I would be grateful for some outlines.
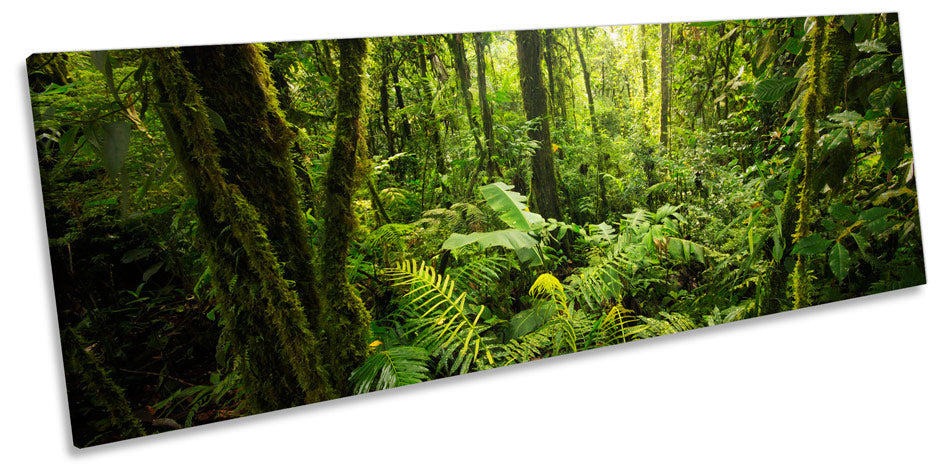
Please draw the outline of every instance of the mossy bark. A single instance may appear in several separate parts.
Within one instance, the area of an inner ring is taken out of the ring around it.
[[[135,417],[122,389],[109,377],[100,360],[84,346],[85,342],[72,327],[64,327],[61,336],[65,369],[68,379],[76,377],[81,385],[83,393],[87,395],[90,402],[96,403],[108,414],[111,426],[121,439],[144,436],[145,432],[141,422]],[[72,414],[72,425],[75,430],[77,425],[78,415]],[[74,446],[83,448],[87,443],[81,443],[74,440]],[[76,390],[77,387],[68,387],[67,390]],[[74,431],[73,435],[75,440],[78,433]]]
[[[298,202],[300,196],[287,149],[292,137],[277,106],[274,88],[260,51],[254,44],[153,50],[149,53],[155,63],[156,84],[166,105],[161,110],[163,125],[197,201],[200,241],[210,265],[214,287],[223,306],[224,335],[244,384],[243,388],[250,412],[267,411],[337,397],[323,363],[315,326],[320,324],[321,305],[311,243]],[[210,115],[221,118],[213,129]]]
[[[816,127],[817,120],[824,116],[828,102],[828,75],[829,61],[827,55],[827,30],[824,17],[815,17],[814,34],[809,59],[809,81],[802,99],[801,116],[803,120],[802,138],[800,144],[800,150],[802,162],[802,178],[798,189],[797,218],[792,242],[796,243],[809,235],[814,201],[816,193],[812,181],[815,170],[818,137]],[[803,308],[811,305],[814,294],[807,256],[798,254],[792,280],[794,308]]]
[[[367,47],[364,39],[337,40],[340,54],[340,78],[337,97],[336,134],[327,168],[326,187],[325,225],[328,229],[322,251],[323,294],[325,301],[325,310],[323,328],[326,332],[327,350],[335,359],[326,364],[338,391],[348,388],[348,374],[364,360],[368,352],[367,344],[369,315],[346,276],[347,258],[351,241],[359,222],[353,209],[353,198],[366,173],[367,157],[363,114],[364,92],[364,62]]]
[[[770,264],[770,270],[757,295],[760,315],[782,311],[788,280],[788,273],[783,262],[796,242],[808,235],[812,200],[815,193],[811,183],[818,137],[815,127],[816,122],[826,104],[827,86],[827,62],[824,58],[826,31],[824,19],[819,17],[814,20],[816,24],[812,30],[808,61],[809,68],[805,90],[801,101],[800,116],[803,126],[799,150],[790,170],[781,209],[780,231],[784,249],[779,260],[773,260]],[[810,305],[811,290],[806,261],[803,256],[797,256],[793,277],[791,296],[794,309]]]
[[[534,152],[531,158],[532,165],[531,200],[536,211],[546,218],[561,219],[550,136],[550,132],[546,93],[541,68],[541,39],[538,31],[516,31],[516,38],[521,90],[525,112],[528,120],[538,119],[538,125],[528,132],[528,137],[539,142],[539,146]]]

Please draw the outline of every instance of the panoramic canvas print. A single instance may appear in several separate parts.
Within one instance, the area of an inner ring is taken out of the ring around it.
[[[83,447],[510,365],[922,284],[925,278],[898,16],[883,14],[599,27],[33,54],[27,66],[74,445]]]

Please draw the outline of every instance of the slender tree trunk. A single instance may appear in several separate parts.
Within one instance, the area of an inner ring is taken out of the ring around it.
[[[649,134],[648,120],[644,118],[647,116],[650,104],[649,95],[649,76],[647,38],[646,26],[641,24],[639,28],[641,65],[642,93],[643,124],[645,133]]]
[[[387,157],[396,154],[395,136],[390,121],[389,81],[390,67],[389,37],[381,40],[382,49],[379,54],[379,59],[381,63],[380,82],[379,92],[380,98],[380,109],[384,131],[387,143]]]
[[[607,208],[605,175],[607,160],[607,155],[602,151],[600,143],[600,136],[594,104],[592,89],[590,82],[590,76],[580,42],[578,33],[575,27],[573,33],[575,44],[582,69],[587,97],[591,131],[595,146],[597,158],[597,172],[599,195],[598,216],[604,217]]]
[[[668,151],[670,144],[669,135],[670,113],[670,104],[671,100],[670,91],[670,24],[661,24],[661,106],[660,129],[660,142]]]
[[[332,398],[342,393],[333,386],[344,376],[330,377],[315,333],[323,322],[322,306],[309,236],[299,204],[299,191],[287,149],[292,136],[278,110],[270,77],[260,52],[254,44],[176,49],[156,49],[150,52],[162,101],[169,104],[160,111],[165,130],[197,201],[200,239],[223,310],[224,335],[243,381],[243,388],[251,412],[272,410]],[[227,130],[212,130],[209,109],[219,115]]]
[[[489,176],[496,175],[500,177],[501,173],[492,159],[493,157],[497,156],[497,151],[495,147],[493,117],[492,107],[487,97],[487,92],[485,55],[484,51],[485,47],[485,41],[487,33],[474,33],[475,39],[477,81],[480,107],[482,120],[483,130],[485,136],[487,165],[487,172]],[[474,185],[470,181],[470,186]]]
[[[544,46],[544,60],[546,65],[549,85],[548,89],[549,93],[549,106],[553,116],[557,116],[563,119],[563,111],[559,107],[559,103],[556,96],[555,72],[554,68],[555,64],[553,45],[555,30],[548,29],[543,32]]]
[[[326,331],[327,351],[333,353],[336,360],[327,366],[338,390],[347,390],[348,376],[366,357],[368,350],[366,341],[370,316],[346,276],[347,258],[352,237],[359,223],[353,208],[353,198],[366,172],[367,152],[363,119],[364,93],[364,60],[366,53],[366,43],[364,39],[337,40],[340,56],[340,78],[337,97],[336,133],[325,180],[327,194],[324,218],[327,229],[322,251],[322,291],[326,313],[321,327]]]
[[[539,120],[538,126],[529,131],[528,137],[541,143],[532,156],[532,180],[530,194],[536,210],[546,218],[561,219],[555,176],[555,171],[551,146],[546,94],[541,68],[541,41],[539,31],[516,31],[517,52],[523,103],[528,120]]]
[[[468,197],[472,196],[474,184],[483,168],[488,154],[482,144],[477,119],[472,110],[472,96],[470,90],[471,86],[470,71],[465,55],[464,39],[462,33],[456,33],[447,39],[452,50],[455,67],[459,81],[460,91],[462,95],[469,124],[471,133],[475,142],[476,151],[478,155],[478,161],[475,170],[470,178],[465,194]]]
[[[399,110],[402,113],[405,109],[405,103],[403,97],[398,71],[398,65],[393,67],[391,73],[396,99],[396,103]],[[400,124],[402,132],[401,138],[402,144],[402,149],[404,149],[411,135],[411,131],[409,126],[408,119],[403,115]]]
[[[425,110],[423,117],[423,121],[425,130],[430,142],[432,155],[435,161],[436,170],[438,174],[438,182],[439,186],[442,190],[442,197],[445,198],[448,194],[448,188],[444,185],[442,177],[447,173],[446,163],[442,146],[442,138],[439,124],[431,110],[434,100],[427,77],[428,73],[427,69],[427,65],[429,58],[425,51],[424,45],[421,42],[418,46],[418,61],[417,65],[422,85],[423,96],[425,101]],[[434,69],[434,73],[438,72]]]

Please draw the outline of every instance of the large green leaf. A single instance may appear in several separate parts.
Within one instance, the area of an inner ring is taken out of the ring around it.
[[[882,54],[878,54],[861,60],[856,63],[851,76],[860,77],[872,72],[880,67],[886,61],[886,56]]]
[[[522,262],[532,265],[541,265],[541,257],[537,249],[538,241],[527,233],[513,229],[507,229],[491,232],[477,232],[466,235],[452,233],[442,246],[442,250],[453,250],[476,242],[483,249],[495,246],[499,246],[513,250]]]
[[[859,51],[863,52],[874,53],[887,52],[887,46],[883,41],[879,40],[869,40],[865,41],[855,44]]]
[[[518,313],[510,319],[504,333],[504,337],[506,341],[517,338],[536,330],[547,322],[557,311],[556,305],[550,301],[544,301],[531,308]]]
[[[833,242],[824,238],[818,234],[811,234],[811,235],[798,241],[792,248],[791,254],[796,255],[815,255],[825,252]]]
[[[514,187],[505,183],[497,182],[479,188],[479,189],[489,206],[498,213],[500,218],[512,228],[524,231],[529,231],[535,226],[544,222],[543,216],[530,212],[525,204],[528,198],[517,192],[510,191]]]
[[[840,243],[835,243],[829,253],[829,265],[833,273],[839,280],[843,280],[846,276],[850,267],[850,252]]]
[[[770,78],[759,81],[754,88],[753,95],[757,100],[770,102],[778,100],[787,92],[795,87],[799,79],[792,77],[786,77],[784,78]]]
[[[900,89],[896,83],[892,82],[878,88],[871,92],[868,98],[870,104],[876,108],[881,110],[890,108],[895,102],[898,96]]]

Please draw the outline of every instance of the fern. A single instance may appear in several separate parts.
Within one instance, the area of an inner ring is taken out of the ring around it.
[[[644,316],[638,316],[645,326],[647,327],[637,334],[642,338],[646,338],[686,331],[697,327],[690,318],[682,314],[674,313],[660,312],[660,318],[656,318]]]
[[[366,240],[367,246],[374,248],[398,247],[400,250],[404,249],[406,240],[408,236],[416,231],[416,226],[406,224],[390,223],[381,226],[370,233]]]
[[[493,342],[483,335],[490,325],[481,322],[486,314],[486,308],[482,306],[472,307],[466,304],[466,292],[455,292],[455,283],[449,275],[440,275],[431,267],[413,260],[398,263],[395,267],[383,272],[396,285],[409,289],[404,298],[408,329],[407,334],[414,335],[413,344],[425,348],[430,354],[439,358],[438,367],[450,374],[467,372],[474,363],[481,368],[481,364],[494,365],[494,360],[490,350]]]
[[[490,255],[492,256],[478,258],[463,265],[448,270],[448,274],[455,278],[459,283],[473,287],[478,286],[495,285],[499,280],[501,275],[507,268],[507,259],[499,255]]]
[[[573,352],[577,352],[577,334],[574,327],[574,318],[571,307],[567,302],[567,297],[563,286],[555,276],[543,272],[536,280],[529,290],[529,294],[536,298],[544,298],[554,303],[558,308],[558,314],[554,316],[549,324],[553,326],[553,339],[554,355],[559,354],[562,348],[567,348]]]
[[[411,346],[399,346],[378,352],[366,360],[363,365],[352,372],[350,379],[355,394],[359,394],[422,382],[429,378],[429,371],[427,365],[429,358],[428,352],[423,348]]]
[[[618,344],[637,339],[636,335],[649,328],[645,325],[635,325],[636,318],[627,317],[624,315],[633,312],[617,304],[605,315],[599,318],[592,326],[591,330],[587,336],[587,340],[584,346],[585,349],[593,345],[605,345]]]
[[[585,302],[588,307],[595,309],[599,308],[602,303],[615,301],[623,295],[624,281],[638,268],[630,253],[621,248],[612,250],[600,258],[596,264],[579,269],[577,273],[568,278],[570,291]]]

